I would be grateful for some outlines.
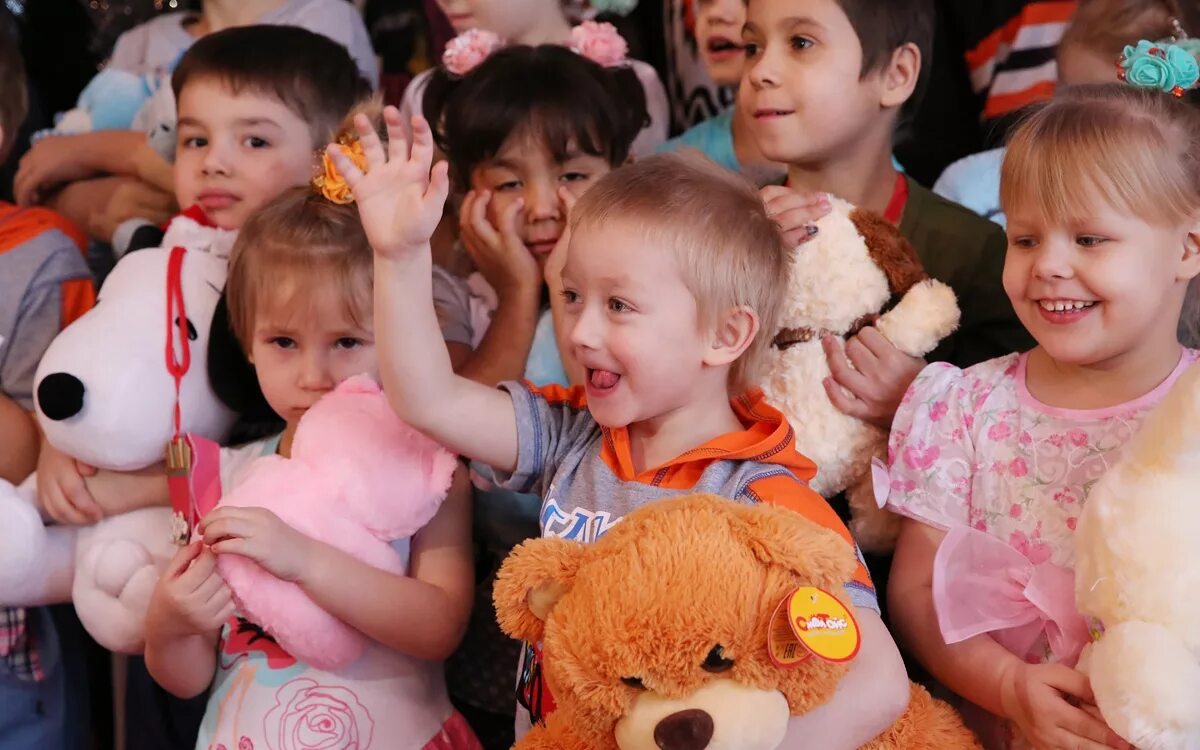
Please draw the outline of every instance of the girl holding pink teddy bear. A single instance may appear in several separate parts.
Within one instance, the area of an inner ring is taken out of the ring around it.
[[[212,689],[196,743],[197,750],[295,750],[318,746],[338,750],[383,746],[400,750],[480,750],[480,744],[463,716],[451,707],[441,666],[460,641],[471,609],[473,571],[469,494],[462,471],[431,521],[409,538],[390,543],[403,562],[401,574],[376,568],[335,547],[302,534],[266,508],[221,505],[203,517],[196,530],[200,538],[181,550],[162,575],[146,616],[146,663],[153,678],[172,694],[186,699]],[[290,459],[299,421],[317,401],[353,375],[378,377],[373,332],[373,254],[336,171],[328,164],[313,186],[288,190],[248,219],[233,249],[227,288],[231,328],[252,364],[265,399],[286,424],[283,433],[239,447],[220,449],[221,486],[226,492],[252,480],[251,465],[267,454]],[[294,583],[318,606],[367,638],[365,649],[347,665],[319,667],[296,658],[238,607],[217,563],[224,555],[251,560],[275,578]],[[440,479],[449,483],[449,466]]]

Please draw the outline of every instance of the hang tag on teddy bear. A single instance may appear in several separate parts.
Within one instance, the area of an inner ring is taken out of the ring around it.
[[[858,624],[851,611],[833,595],[819,588],[806,586],[800,587],[781,602],[772,617],[768,631],[768,652],[775,665],[782,668],[794,668],[811,656],[835,663],[847,662],[856,656],[861,645],[861,636]]]
[[[218,443],[193,435],[174,438],[167,446],[167,472],[169,493],[173,514],[171,525],[172,541],[179,546],[185,546],[189,543],[193,529],[202,517],[217,504],[221,494],[219,448]]]

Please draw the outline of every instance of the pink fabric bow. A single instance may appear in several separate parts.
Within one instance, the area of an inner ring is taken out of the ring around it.
[[[941,544],[934,561],[932,586],[934,603],[941,632],[946,643],[951,644],[988,632],[996,641],[1021,658],[1027,658],[1042,634],[1046,634],[1051,651],[1060,662],[1072,667],[1089,638],[1087,623],[1075,607],[1074,572],[1049,562],[1034,564],[1018,551],[999,539],[970,527],[960,526],[952,529]]]

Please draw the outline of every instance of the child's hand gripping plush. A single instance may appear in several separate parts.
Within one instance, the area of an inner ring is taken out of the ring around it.
[[[782,306],[780,331],[775,331],[771,359],[762,385],[769,400],[786,415],[797,431],[797,448],[816,462],[819,472],[810,485],[827,499],[847,490],[852,516],[851,531],[864,550],[885,551],[893,546],[899,527],[898,518],[880,508],[872,482],[871,461],[884,455],[888,431],[843,411],[831,398],[825,382],[831,378],[830,353],[824,341],[853,338],[878,343],[877,350],[909,357],[924,357],[958,326],[960,314],[952,289],[926,276],[912,248],[895,227],[879,217],[832,198],[830,213],[816,222],[817,232],[795,251],[790,263],[789,293]],[[853,372],[837,351],[834,362]],[[894,297],[900,297],[894,307],[887,308]]]
[[[844,539],[789,510],[767,505],[746,506],[708,495],[655,502],[633,512],[592,546],[549,537],[524,543],[503,563],[495,589],[495,603],[501,627],[512,637],[543,644],[545,682],[558,707],[517,746],[520,750],[775,750],[783,740],[791,716],[806,714],[830,700],[858,651],[842,645],[833,661],[818,657],[794,639],[772,652],[768,644],[793,616],[776,619],[777,610],[801,587],[814,587],[828,593],[804,621],[807,630],[829,629],[816,639],[847,630],[854,618],[842,592],[855,566],[854,552]],[[894,725],[867,747],[894,750],[953,750],[980,746],[952,709],[913,684],[908,709]],[[792,660],[790,666],[779,666],[778,657]]]
[[[217,509],[203,519],[200,532],[218,555],[218,567],[244,616],[266,629],[292,656],[321,669],[336,669],[357,659],[366,642],[363,635],[315,604],[297,583],[314,556],[309,553],[315,543],[329,544],[368,564],[400,575],[406,571],[406,560],[388,543],[410,537],[432,520],[448,490],[456,464],[454,456],[400,420],[390,408],[380,388],[367,377],[349,378],[304,414],[295,435],[290,459],[270,455],[255,462],[239,486],[223,495]]]
[[[1200,531],[1200,506],[1195,502],[1200,476],[1200,369],[1194,366],[1183,374],[1163,402],[1145,419],[1139,433],[1128,443],[1123,457],[1093,488],[1078,522],[1076,537],[1076,597],[1080,612],[1102,624],[1103,634],[1083,652],[1077,668],[1089,675],[1096,702],[1108,726],[1137,747],[1149,750],[1200,747],[1200,602],[1200,565],[1195,562],[1195,544]]]

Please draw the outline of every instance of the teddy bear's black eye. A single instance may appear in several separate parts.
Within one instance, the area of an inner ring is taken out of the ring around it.
[[[724,654],[723,646],[716,644],[708,654],[702,666],[705,671],[712,673],[720,673],[730,670],[734,665],[734,660],[727,658]]]
[[[621,682],[629,687],[641,690],[645,689],[642,679],[635,677],[621,677]]]

